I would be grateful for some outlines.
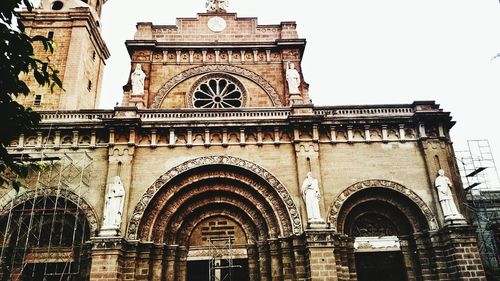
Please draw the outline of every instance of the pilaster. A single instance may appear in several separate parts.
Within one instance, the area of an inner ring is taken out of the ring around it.
[[[310,266],[308,269],[308,280],[317,281],[338,280],[336,261],[334,253],[335,243],[335,235],[334,230],[328,229],[310,229],[305,231],[306,235],[306,247],[308,252],[307,254],[308,262]]]

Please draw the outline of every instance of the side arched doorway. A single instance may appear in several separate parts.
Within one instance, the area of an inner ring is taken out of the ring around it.
[[[232,280],[267,280],[287,278],[295,278],[296,265],[295,258],[302,249],[295,249],[293,239],[302,232],[302,227],[296,206],[285,187],[266,170],[250,162],[238,158],[217,156],[196,159],[180,165],[168,172],[148,189],[137,206],[127,231],[128,239],[136,239],[143,243],[152,243],[156,245],[164,245],[160,252],[161,258],[151,256],[143,262],[151,265],[149,280],[183,280],[196,281],[209,280],[209,274],[221,276],[232,274]],[[141,267],[139,262],[135,267]]]
[[[96,224],[95,214],[89,205],[79,196],[70,191],[52,188],[34,190],[19,195],[5,207],[0,214],[0,280],[17,280],[50,281],[63,280],[67,281],[76,280],[90,280],[91,250],[88,243],[91,237],[95,234]]]
[[[338,232],[350,238],[352,242],[350,252],[342,263],[349,264],[350,278],[361,281],[371,281],[384,280],[389,281],[422,280],[422,271],[421,256],[424,251],[418,248],[417,244],[422,244],[419,237],[433,229],[437,226],[436,220],[432,213],[423,200],[410,190],[394,182],[375,180],[358,183],[346,189],[331,206],[329,217],[330,222],[335,226]]]

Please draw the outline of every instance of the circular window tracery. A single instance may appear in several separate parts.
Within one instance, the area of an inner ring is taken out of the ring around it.
[[[192,95],[189,101],[194,108],[213,108],[217,109],[230,108],[239,108],[244,106],[246,94],[242,84],[232,76],[225,74],[210,74],[204,76],[194,84],[191,91]]]

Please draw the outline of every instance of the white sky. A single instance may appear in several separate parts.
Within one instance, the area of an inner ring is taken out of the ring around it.
[[[500,58],[491,60],[500,50],[500,3],[496,0],[338,0],[316,1],[280,0],[231,0],[229,12],[237,12],[239,17],[259,17],[259,24],[276,24],[282,21],[295,20],[298,25],[299,36],[308,40],[302,67],[305,79],[310,85],[310,95],[315,105],[375,104],[388,103],[411,103],[416,100],[436,100],[446,112],[450,110],[457,125],[451,130],[456,149],[465,147],[467,139],[489,139],[500,167],[500,129],[497,122],[500,108],[497,102],[500,91]],[[103,34],[112,55],[106,65],[102,96],[101,107],[110,108],[122,98],[122,86],[126,83],[130,69],[130,60],[123,41],[133,38],[136,21],[149,21],[155,24],[175,24],[176,17],[195,17],[197,12],[205,12],[205,0],[170,1],[166,0],[145,0],[137,1],[109,0],[105,6],[102,17]]]

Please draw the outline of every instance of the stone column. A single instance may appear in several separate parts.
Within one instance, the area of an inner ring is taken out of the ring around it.
[[[151,259],[150,270],[150,280],[155,281],[161,281],[162,277],[163,270],[163,261],[164,245],[154,245],[152,248],[151,256],[150,261]]]
[[[416,233],[413,235],[415,239],[416,257],[420,267],[420,271],[418,275],[417,274],[417,279],[424,280],[448,280],[447,274],[444,270],[446,268],[446,264],[444,261],[443,252],[440,247],[439,238],[435,233]],[[438,270],[442,270],[443,271],[438,275]],[[434,239],[434,243],[432,242]]]
[[[336,262],[337,276],[339,281],[342,280],[348,281],[349,280],[356,280],[356,272],[354,258],[354,239],[348,237],[344,235],[335,235],[335,241],[334,254]]]
[[[338,280],[336,264],[334,252],[334,230],[330,229],[325,229],[321,230],[317,229],[306,230],[306,245],[308,252],[308,260],[310,267],[308,277],[313,281],[319,281]]]
[[[163,280],[164,281],[174,280],[175,274],[175,267],[177,250],[177,246],[166,245],[164,251],[164,264],[165,264],[164,268],[165,272]]]
[[[175,274],[176,278],[172,280],[185,281],[187,277],[187,269],[186,271],[187,263],[187,256],[188,252],[185,246],[179,246],[177,249],[177,257],[175,267]]]
[[[418,268],[414,262],[413,257],[411,244],[411,240],[412,238],[408,236],[399,236],[400,243],[402,255],[403,255],[403,259],[406,270],[407,276],[409,281],[416,281],[416,275],[417,275],[416,271],[418,271]]]
[[[149,266],[152,249],[154,245],[151,243],[139,243],[137,249],[136,263],[135,270],[135,280],[142,281],[144,281],[149,280],[150,272],[150,266]]]
[[[260,276],[260,280],[263,281],[269,281],[271,280],[270,275],[270,270],[269,268],[270,264],[269,245],[265,242],[258,242],[259,265]]]
[[[280,244],[282,260],[283,272],[283,279],[286,280],[296,280],[296,278],[294,270],[296,268],[292,249],[293,245],[291,239],[289,238],[280,238]]]
[[[252,280],[259,280],[260,273],[259,272],[259,256],[258,249],[257,245],[253,244],[249,245],[247,245],[248,265],[249,279]]]
[[[137,250],[139,242],[137,241],[127,241],[123,248],[124,254],[124,259],[122,272],[123,274],[123,280],[125,281],[129,281],[136,280],[135,276],[136,268]]]
[[[307,277],[307,271],[306,254],[305,235],[300,235],[302,236],[293,236],[292,239],[292,247],[295,264],[295,273],[297,280],[305,280]]]
[[[90,280],[94,281],[103,280],[103,281],[112,280],[123,281],[123,257],[124,255],[123,248],[126,241],[120,238],[91,238],[92,248],[92,261],[90,275]]]
[[[283,279],[283,268],[282,259],[280,253],[280,242],[277,240],[269,240],[269,244],[271,260],[271,271],[272,281],[282,281]]]

